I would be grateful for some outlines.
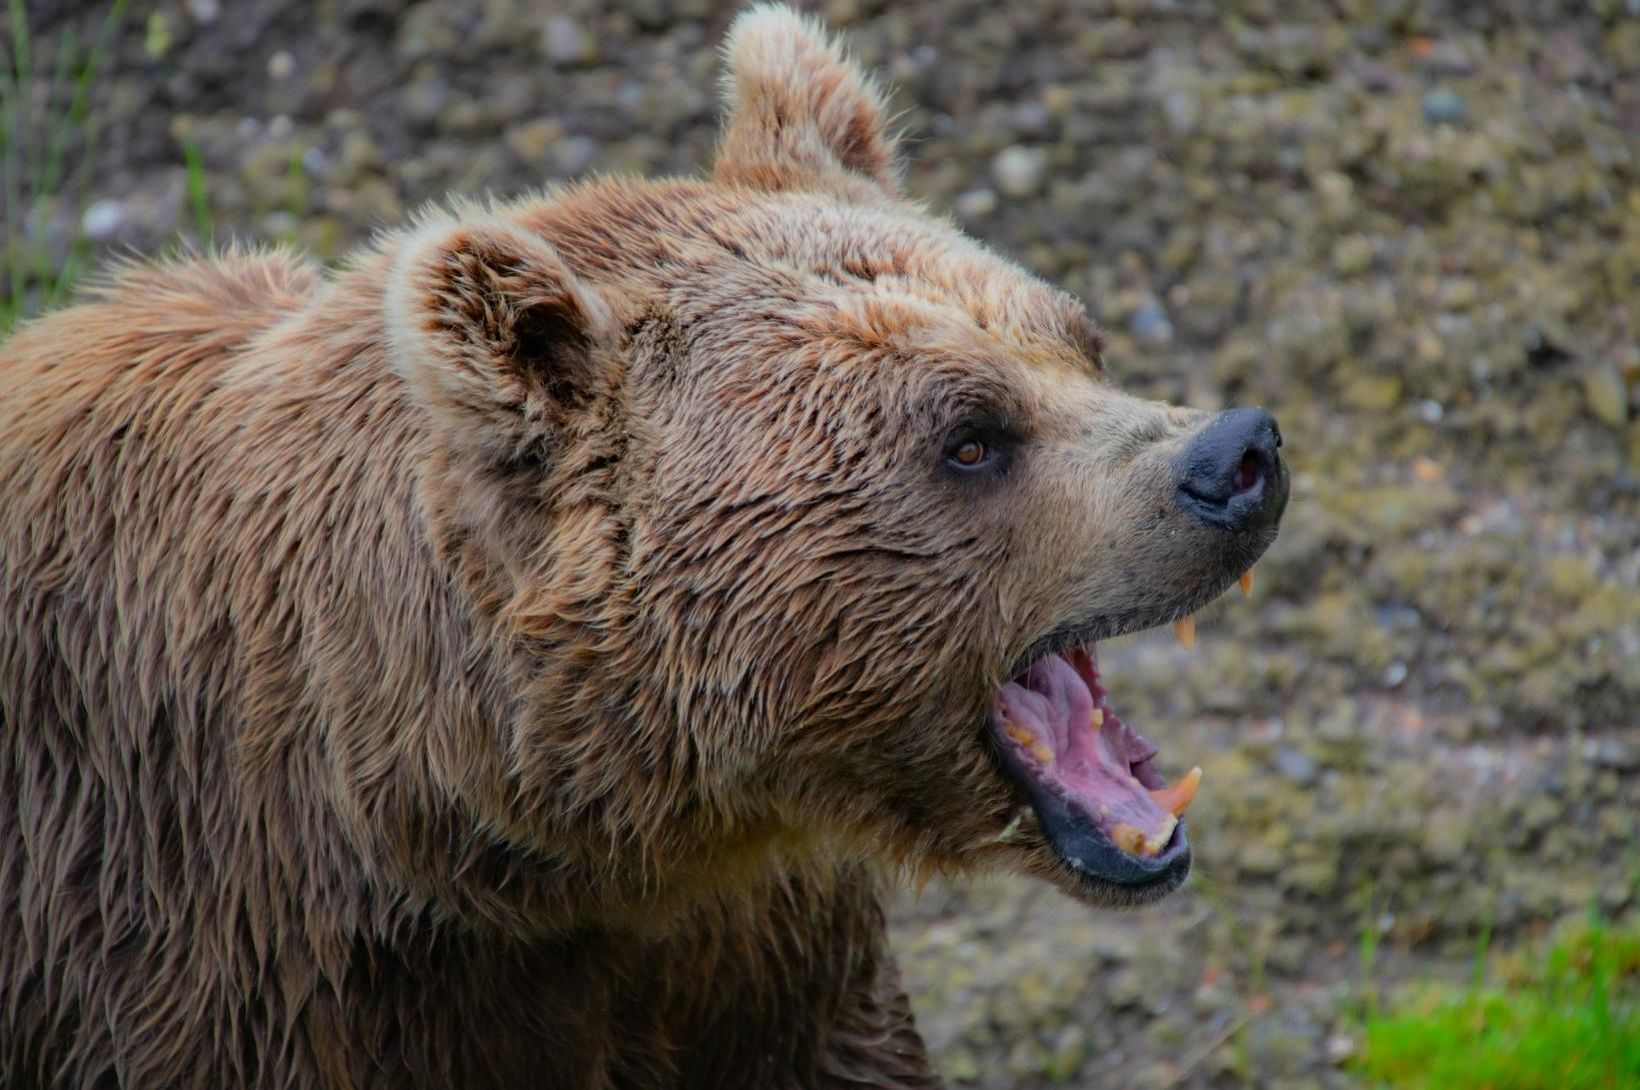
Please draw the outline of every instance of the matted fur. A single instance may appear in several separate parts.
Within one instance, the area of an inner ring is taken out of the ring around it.
[[[242,253],[117,269],[80,304],[25,327],[0,349],[0,1086],[394,1087],[921,1086],[932,1082],[887,950],[873,874],[1011,865],[1097,901],[1121,895],[1073,881],[1032,827],[998,841],[1021,798],[999,775],[979,730],[993,691],[1031,642],[1069,622],[1158,623],[1216,596],[1244,559],[1181,528],[1158,502],[1197,416],[1120,395],[1101,371],[1096,333],[1075,303],[901,198],[880,96],[817,29],[787,11],[758,8],[732,31],[723,150],[712,181],[605,181],[508,205],[434,212],[327,274],[288,253]],[[983,409],[1023,434],[1017,464],[987,482],[956,480],[939,446],[953,425]]]

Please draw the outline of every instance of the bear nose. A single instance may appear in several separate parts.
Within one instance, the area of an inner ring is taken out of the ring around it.
[[[1287,473],[1278,452],[1283,442],[1274,418],[1263,409],[1250,407],[1225,411],[1213,416],[1187,447],[1180,461],[1179,501],[1187,510],[1207,522],[1233,532],[1269,528],[1279,520],[1288,498]]]

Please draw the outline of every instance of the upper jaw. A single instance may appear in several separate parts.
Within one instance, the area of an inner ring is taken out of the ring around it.
[[[1094,645],[1101,641],[1148,630],[1189,618],[1218,598],[1239,581],[1245,593],[1249,590],[1253,563],[1263,551],[1262,547],[1249,555],[1241,566],[1226,566],[1222,574],[1191,593],[1163,606],[1130,609],[1097,614],[1061,627],[1036,640],[1014,660],[1007,673],[1007,678],[1018,678],[1033,664],[1051,656]]]

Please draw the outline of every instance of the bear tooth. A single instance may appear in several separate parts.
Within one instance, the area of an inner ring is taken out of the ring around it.
[[[1110,840],[1121,850],[1132,855],[1146,854],[1143,850],[1146,845],[1146,837],[1143,831],[1134,825],[1124,822],[1118,822],[1109,832]]]
[[[1004,733],[1022,746],[1029,747],[1037,744],[1037,737],[1031,730],[1013,723],[1005,721],[1003,727]]]
[[[1145,856],[1153,856],[1159,853],[1167,844],[1177,823],[1177,818],[1172,815],[1168,815],[1157,830],[1143,841],[1144,852]]]
[[[1244,597],[1250,596],[1254,586],[1254,568],[1249,568],[1240,576],[1238,582]]]
[[[1045,744],[1039,744],[1031,745],[1030,751],[1037,759],[1045,764],[1051,762],[1054,757],[1054,753],[1053,749]]]
[[[1104,709],[1096,707],[1092,711],[1090,718],[1090,726],[1094,731],[1098,731],[1103,726],[1105,719]]]
[[[1174,622],[1174,628],[1177,639],[1181,646],[1187,650],[1193,648],[1195,641],[1196,616],[1192,615]]]
[[[1150,795],[1156,803],[1175,817],[1182,817],[1195,797],[1202,775],[1202,771],[1199,765],[1175,783],[1164,788],[1151,790]]]

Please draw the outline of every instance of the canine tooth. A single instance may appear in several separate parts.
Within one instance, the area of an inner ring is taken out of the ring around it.
[[[1157,804],[1176,817],[1183,816],[1195,797],[1202,775],[1202,771],[1199,765],[1173,784],[1161,789],[1150,790],[1150,795]]]
[[[1134,825],[1124,822],[1119,822],[1109,832],[1110,839],[1121,850],[1133,855],[1143,854],[1146,838],[1144,832]]]
[[[1249,568],[1240,576],[1238,582],[1244,597],[1251,595],[1254,585],[1254,568]]]
[[[1195,633],[1196,621],[1195,616],[1191,615],[1175,622],[1174,627],[1177,639],[1181,646],[1187,650],[1193,648],[1195,641]]]
[[[1052,748],[1045,744],[1038,743],[1030,747],[1030,751],[1037,759],[1045,764],[1051,762],[1054,757],[1054,752]]]
[[[1173,831],[1177,824],[1176,816],[1168,815],[1162,822],[1159,828],[1144,840],[1143,846],[1145,855],[1154,856],[1165,848],[1171,837]]]
[[[1090,718],[1090,728],[1097,731],[1103,726],[1105,719],[1105,713],[1103,709],[1097,707],[1092,710]]]
[[[1023,746],[1029,747],[1037,744],[1037,738],[1033,731],[1010,722],[1005,722],[1003,728],[1005,734]]]

